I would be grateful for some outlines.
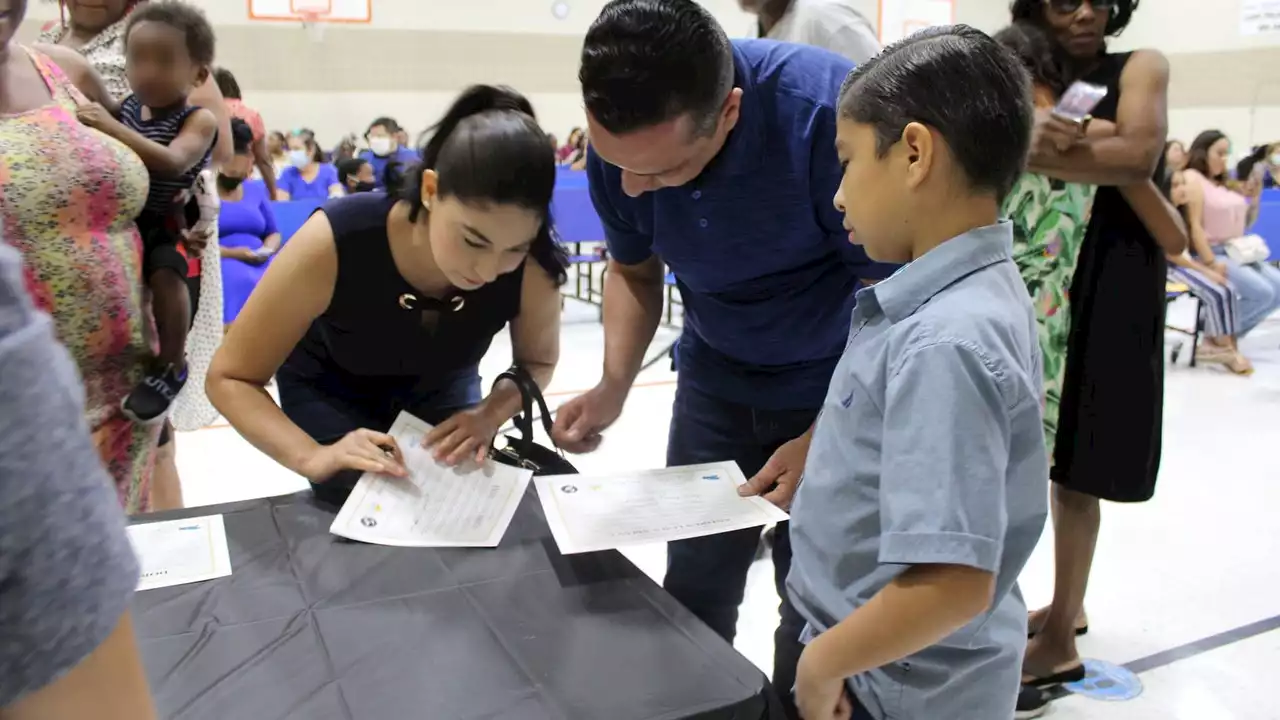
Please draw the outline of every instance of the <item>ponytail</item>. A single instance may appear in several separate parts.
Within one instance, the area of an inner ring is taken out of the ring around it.
[[[421,200],[423,170],[432,169],[439,175],[438,194],[442,197],[455,197],[465,202],[515,205],[538,212],[544,220],[530,247],[530,254],[559,285],[567,280],[567,258],[562,248],[554,241],[550,208],[555,182],[555,150],[550,147],[548,136],[538,126],[533,108],[525,96],[506,86],[476,85],[464,90],[438,123],[427,130],[429,137],[421,149],[422,163],[403,171],[394,163],[388,166],[385,180],[388,194],[409,203],[409,220],[416,223],[424,209]]]

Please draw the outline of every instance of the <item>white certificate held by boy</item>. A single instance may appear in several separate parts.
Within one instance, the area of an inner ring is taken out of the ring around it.
[[[737,489],[747,481],[735,462],[709,464],[605,475],[570,475],[538,477],[534,482],[551,531],[562,554],[571,554],[613,549],[629,545],[686,539],[754,527],[788,520],[785,512],[759,497],[742,497]]]

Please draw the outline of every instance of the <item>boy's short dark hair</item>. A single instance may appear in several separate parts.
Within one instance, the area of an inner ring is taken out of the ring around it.
[[[178,0],[152,0],[139,4],[130,15],[125,34],[126,44],[131,30],[140,22],[153,22],[168,25],[182,32],[185,37],[187,50],[193,61],[199,65],[210,66],[214,63],[216,48],[216,35],[202,10],[194,6]]]
[[[1026,166],[1034,114],[1029,74],[1019,61],[987,35],[965,24],[924,29],[893,45],[849,74],[840,91],[840,117],[875,127],[878,154],[882,155],[899,140],[906,125],[917,121],[939,132],[975,187],[992,191],[1002,200]]]
[[[699,135],[713,131],[720,108],[734,85],[734,62],[731,41],[713,16],[695,0],[614,0],[606,5],[585,35],[579,75],[587,111],[609,133],[624,134],[690,114]]]

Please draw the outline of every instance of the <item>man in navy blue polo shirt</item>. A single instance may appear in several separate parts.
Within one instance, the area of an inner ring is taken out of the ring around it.
[[[663,303],[664,262],[674,273],[685,304],[685,326],[678,353],[678,383],[666,455],[669,466],[735,459],[748,477],[758,473],[778,485],[768,498],[786,508],[804,464],[804,448],[784,445],[812,426],[848,334],[858,281],[884,278],[895,268],[874,264],[850,241],[832,201],[843,175],[834,151],[837,93],[853,63],[825,50],[764,40],[730,41],[715,19],[694,0],[613,0],[603,10],[586,35],[580,73],[592,144],[588,163],[591,197],[605,227],[611,259],[604,297],[605,363],[600,385],[559,409],[554,436],[564,448],[582,453],[598,446],[601,432],[616,420],[658,325]],[[757,530],[671,543],[665,588],[722,636],[732,641],[747,574],[759,543]],[[775,540],[774,558],[783,614],[793,613],[782,585],[790,565],[790,542],[784,527]],[[794,667],[775,667],[775,681],[785,694],[794,676]]]

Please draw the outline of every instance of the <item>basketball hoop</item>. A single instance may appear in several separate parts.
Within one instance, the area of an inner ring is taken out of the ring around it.
[[[321,13],[314,11],[300,11],[298,14],[301,20],[302,25],[313,43],[318,43],[323,42],[327,24],[323,19]]]

